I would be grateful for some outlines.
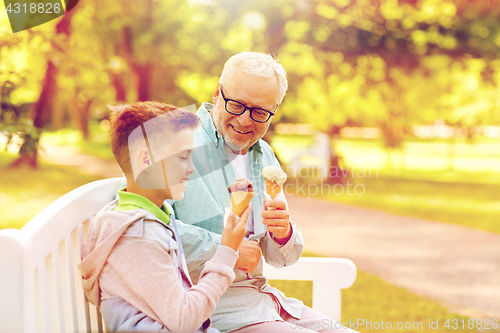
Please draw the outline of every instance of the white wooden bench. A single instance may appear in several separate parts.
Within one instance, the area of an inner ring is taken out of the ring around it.
[[[80,187],[59,198],[27,223],[21,230],[13,229],[0,230],[0,333],[14,333],[43,332],[47,333],[64,332],[104,332],[100,311],[86,300],[82,289],[80,272],[76,265],[80,262],[81,249],[84,243],[88,226],[87,220],[115,197],[122,178],[111,178],[90,183]],[[356,269],[352,261],[345,259],[323,258],[304,258],[294,265],[283,269],[276,269],[266,264],[265,273],[270,279],[285,280],[304,280],[313,281],[313,308],[336,320],[340,320],[341,299],[340,290],[351,286],[356,278]]]

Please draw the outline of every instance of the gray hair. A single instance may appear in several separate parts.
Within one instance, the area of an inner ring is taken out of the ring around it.
[[[254,52],[243,52],[229,58],[225,64],[222,73],[220,77],[220,81],[223,86],[228,85],[238,70],[241,70],[246,73],[256,75],[256,76],[269,78],[275,75],[278,81],[279,87],[278,103],[281,103],[288,87],[288,83],[285,70],[279,62],[269,54]]]

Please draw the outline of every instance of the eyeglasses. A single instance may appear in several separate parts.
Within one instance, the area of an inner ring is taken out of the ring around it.
[[[237,101],[230,99],[226,99],[222,89],[222,85],[221,84],[220,89],[223,98],[225,102],[225,108],[228,113],[235,115],[241,115],[247,110],[249,110],[251,119],[255,121],[260,123],[264,123],[268,121],[274,114],[278,107],[278,104],[273,111],[274,112],[269,111],[259,108],[251,108]]]

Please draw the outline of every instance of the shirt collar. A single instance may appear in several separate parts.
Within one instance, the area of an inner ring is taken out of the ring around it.
[[[151,201],[145,197],[137,194],[126,191],[126,187],[118,191],[119,200],[118,205],[114,210],[123,211],[138,209],[142,209],[147,211],[153,214],[157,218],[163,222],[168,225],[171,219],[170,214],[163,203],[161,208],[156,205]]]
[[[214,104],[204,102],[198,111],[197,114],[200,119],[201,124],[203,128],[213,142],[223,141],[222,135],[216,130],[213,120],[210,114],[210,112],[213,110]]]

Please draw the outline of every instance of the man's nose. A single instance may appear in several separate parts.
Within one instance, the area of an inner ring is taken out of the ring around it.
[[[246,109],[245,112],[237,117],[239,123],[244,127],[246,127],[252,125],[253,121],[250,116],[251,110]]]

